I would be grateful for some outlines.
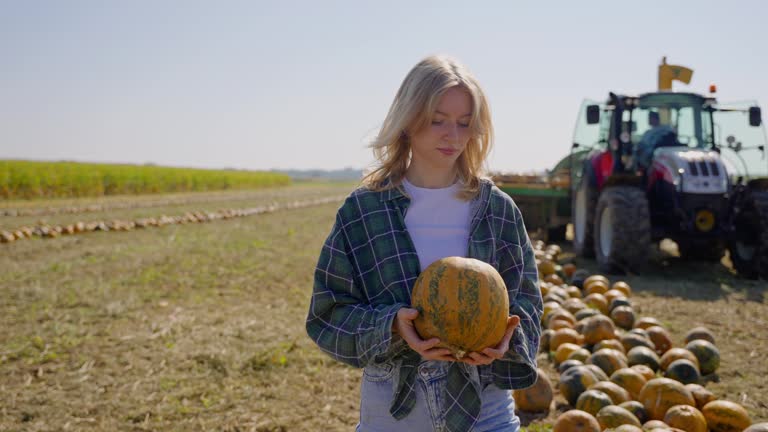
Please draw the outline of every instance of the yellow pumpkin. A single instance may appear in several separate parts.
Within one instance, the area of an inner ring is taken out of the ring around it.
[[[669,408],[676,405],[684,405],[695,406],[695,401],[690,391],[680,382],[667,378],[654,378],[647,382],[641,391],[638,400],[643,404],[647,411],[649,418],[657,420],[663,420],[664,416]]]
[[[600,425],[595,417],[585,411],[573,409],[559,415],[553,427],[553,432],[600,432],[601,428]]]
[[[751,420],[748,413],[744,407],[736,403],[724,400],[716,400],[706,404],[701,410],[706,420],[709,429],[713,432],[740,432],[749,427],[751,423]]]
[[[537,413],[548,411],[552,402],[554,395],[552,384],[547,376],[546,372],[541,369],[537,369],[538,375],[537,379],[533,386],[519,390],[513,390],[513,395],[517,409],[524,412]]]
[[[461,358],[470,352],[478,352],[488,347],[495,347],[502,339],[506,331],[509,314],[509,298],[503,279],[494,267],[482,261],[470,258],[458,257],[448,257],[436,261],[428,266],[417,278],[412,293],[412,307],[419,311],[419,315],[414,321],[414,326],[422,339],[439,338],[441,342],[439,346],[449,348],[456,358]]]
[[[666,423],[670,426],[682,429],[688,432],[707,432],[708,429],[706,419],[700,411],[694,407],[686,405],[676,405],[669,408],[666,413],[663,420]]]

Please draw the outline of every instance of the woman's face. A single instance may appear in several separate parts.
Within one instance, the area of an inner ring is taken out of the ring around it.
[[[412,155],[412,163],[439,169],[453,168],[457,160],[465,148],[471,136],[469,126],[472,110],[472,100],[470,94],[464,89],[460,87],[451,87],[440,98],[435,112],[429,124],[421,130],[411,134],[410,139]]]

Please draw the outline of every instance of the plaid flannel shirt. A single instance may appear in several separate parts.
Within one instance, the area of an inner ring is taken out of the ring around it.
[[[416,369],[422,358],[398,336],[393,338],[391,328],[398,309],[411,306],[411,288],[421,271],[418,256],[403,220],[411,199],[397,188],[376,192],[359,187],[346,200],[337,213],[335,223],[321,251],[315,272],[313,293],[306,323],[307,333],[321,349],[337,360],[357,368],[388,361],[397,364],[396,386],[390,411],[395,418],[404,418],[414,405]],[[494,384],[503,389],[517,389],[532,386],[537,379],[536,360],[541,330],[542,299],[538,286],[538,274],[532,247],[519,210],[513,200],[488,180],[482,179],[480,193],[471,202],[471,220],[467,256],[487,262],[497,269],[505,282],[510,300],[510,313],[520,317],[520,323],[514,332],[508,353],[490,365],[477,367],[458,362],[451,364],[447,378],[445,416],[447,428],[452,431],[472,430],[480,411],[480,376],[491,376]]]

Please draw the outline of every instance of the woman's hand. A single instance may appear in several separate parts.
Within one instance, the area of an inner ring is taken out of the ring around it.
[[[508,350],[510,341],[514,331],[521,319],[516,314],[508,317],[506,332],[501,342],[496,347],[490,348],[486,348],[481,352],[471,352],[469,353],[459,361],[475,366],[491,364],[494,360],[501,359]]]
[[[440,342],[439,338],[432,338],[428,340],[423,340],[416,331],[413,322],[418,316],[418,310],[410,308],[401,308],[398,311],[392,327],[393,333],[400,335],[412,349],[421,355],[425,359],[430,360],[457,361],[449,349],[436,347]]]

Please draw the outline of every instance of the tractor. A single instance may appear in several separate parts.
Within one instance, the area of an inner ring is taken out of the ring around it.
[[[749,278],[768,277],[768,161],[765,150],[766,138],[759,106],[755,103],[721,104],[712,96],[667,90],[633,96],[610,93],[604,102],[584,101],[579,115],[570,154],[566,159],[570,170],[569,192],[573,230],[573,247],[577,255],[596,258],[601,270],[608,272],[637,270],[647,262],[652,245],[663,239],[672,239],[678,246],[681,258],[719,261],[727,249],[736,271]]]

